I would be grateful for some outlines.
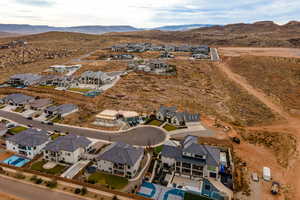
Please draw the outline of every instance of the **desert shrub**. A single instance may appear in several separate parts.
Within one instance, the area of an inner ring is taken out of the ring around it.
[[[80,188],[76,188],[74,192],[76,194],[80,194],[81,193],[81,189]]]
[[[54,178],[53,180],[47,182],[46,186],[50,188],[54,188],[57,187],[57,182]]]

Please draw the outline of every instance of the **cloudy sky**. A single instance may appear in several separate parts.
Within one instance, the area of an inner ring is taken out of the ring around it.
[[[293,20],[300,20],[300,0],[0,0],[0,23],[9,24],[29,24],[40,25],[63,26],[90,25],[130,25],[138,27],[152,27],[164,25],[187,24],[223,24],[243,22],[251,22],[265,20],[271,20],[281,24]]]

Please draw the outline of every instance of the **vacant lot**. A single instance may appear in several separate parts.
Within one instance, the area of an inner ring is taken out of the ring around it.
[[[223,56],[234,56],[232,57],[241,56],[245,56],[249,55],[256,56],[265,56],[284,57],[289,57],[300,58],[300,49],[294,48],[265,48],[245,47],[221,47],[217,49],[219,49],[219,53]]]
[[[300,59],[292,58],[264,57],[247,56],[242,57],[238,57],[230,58],[227,62],[233,72],[237,73],[242,76],[253,86],[263,91],[267,95],[275,102],[283,106],[288,111],[292,113],[300,112]]]

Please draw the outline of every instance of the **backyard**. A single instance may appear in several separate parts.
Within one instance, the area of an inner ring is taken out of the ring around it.
[[[149,125],[156,126],[160,126],[164,123],[158,120],[151,120],[151,121],[146,124]]]
[[[177,127],[167,124],[163,127],[166,131],[172,131],[177,130]]]
[[[97,184],[106,185],[110,188],[113,189],[121,189],[125,187],[128,183],[128,181],[126,178],[112,175],[108,174],[105,174],[100,172],[96,172],[92,174],[88,177],[88,182],[93,184]]]
[[[49,174],[55,175],[59,175],[65,170],[66,166],[63,166],[58,164],[54,167],[50,169],[45,169],[43,166],[48,162],[43,160],[44,161],[38,161],[32,164],[31,169],[32,170],[33,170]]]

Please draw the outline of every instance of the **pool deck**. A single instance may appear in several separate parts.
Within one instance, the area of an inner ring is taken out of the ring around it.
[[[4,151],[5,152],[1,152],[0,150],[0,162],[1,162],[14,155],[13,153]]]

